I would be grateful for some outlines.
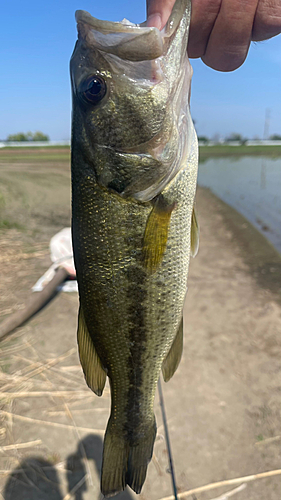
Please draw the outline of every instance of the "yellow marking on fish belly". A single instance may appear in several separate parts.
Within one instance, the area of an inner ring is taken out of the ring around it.
[[[167,243],[170,220],[172,212],[176,206],[176,202],[166,207],[160,197],[157,201],[148,218],[144,235],[143,249],[142,249],[145,268],[152,274],[156,271],[163,258]]]

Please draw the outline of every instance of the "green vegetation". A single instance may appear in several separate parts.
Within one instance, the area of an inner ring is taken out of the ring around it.
[[[248,146],[247,145],[235,146],[226,145],[222,145],[206,146],[199,146],[199,157],[201,162],[209,158],[223,157],[227,157],[258,156],[264,156],[273,158],[277,157],[281,157],[281,146],[266,146],[262,145]]]
[[[21,162],[22,163],[30,163],[42,161],[53,162],[70,161],[70,146],[54,147],[40,147],[25,147],[21,148],[17,147],[7,147],[0,149],[0,162],[11,163]]]
[[[24,146],[26,147],[20,149],[22,151],[47,151],[55,149],[62,150],[62,149],[67,150],[70,152],[70,146],[68,145],[47,145],[43,147],[44,146],[35,146],[31,145],[33,146]],[[2,150],[8,151],[15,150],[19,151],[19,146],[13,146],[8,143],[0,150],[0,151],[4,151]]]
[[[7,356],[6,355],[5,359],[2,359],[1,362],[1,371],[4,373],[9,373],[10,365],[11,367],[11,362]]]
[[[198,136],[198,142],[207,144],[209,142],[209,138],[206,136]]]
[[[41,147],[26,147],[22,148],[14,147],[5,147],[0,150],[0,162],[30,163],[43,161],[46,162],[70,162],[70,146],[53,146]],[[234,146],[226,144],[217,144],[210,147],[205,140],[205,145],[199,146],[199,153],[201,162],[209,158],[224,157],[258,156],[264,156],[274,158],[281,157],[281,145],[258,145],[250,146],[244,145]]]
[[[274,134],[270,136],[269,139],[272,140],[277,141],[281,141],[281,135],[277,134]]]
[[[261,434],[259,434],[256,438],[258,442],[265,440],[264,439],[263,435]]]
[[[25,227],[16,222],[6,219],[0,219],[0,230],[10,229],[14,229],[23,230],[24,228]]]
[[[0,215],[1,213],[1,212],[5,206],[5,200],[4,196],[0,191]]]
[[[30,237],[40,241],[47,232],[49,238],[63,227],[70,226],[70,148],[61,147],[51,148],[43,146],[37,147],[0,148],[0,234],[9,233],[8,239],[17,241],[17,231],[21,233],[19,239],[28,243]]]
[[[16,134],[12,134],[7,137],[7,141],[23,142],[32,141],[38,142],[43,141],[49,141],[49,136],[39,131],[34,132],[36,133],[28,132],[26,134],[21,132]]]
[[[23,226],[18,223],[3,217],[3,216],[5,212],[5,208],[6,204],[4,195],[0,192],[0,230],[7,229],[15,228],[20,230],[23,229]]]
[[[1,161],[5,162],[10,161],[16,162],[18,161],[23,162],[44,161],[69,161],[70,159],[70,154],[63,153],[61,154],[48,154],[44,153],[46,154],[33,154],[25,155],[19,154],[11,156],[12,155],[1,155],[0,153],[0,163]],[[36,150],[35,153],[39,153]]]
[[[7,141],[12,141],[21,142],[28,141],[27,135],[23,133],[18,133],[16,134],[12,134],[7,137]]]
[[[242,145],[243,145],[247,142],[247,138],[243,138],[243,136],[241,134],[237,133],[232,133],[232,134],[224,140],[227,142],[238,142]]]

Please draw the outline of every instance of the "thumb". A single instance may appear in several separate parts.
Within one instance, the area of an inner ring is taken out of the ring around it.
[[[176,0],[147,0],[147,27],[157,27],[160,31],[164,27],[167,22],[169,18]]]

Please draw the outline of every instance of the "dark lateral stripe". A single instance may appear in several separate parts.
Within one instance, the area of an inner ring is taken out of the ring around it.
[[[129,331],[130,351],[130,355],[127,360],[128,364],[129,387],[127,395],[126,417],[124,427],[125,434],[131,444],[134,440],[134,433],[138,428],[141,423],[140,400],[142,396],[141,387],[143,379],[142,364],[142,355],[145,349],[147,334],[145,324],[146,309],[144,302],[147,295],[146,285],[147,277],[145,272],[140,266],[134,265],[127,272],[129,284],[127,292],[128,301],[129,305],[128,310],[128,316],[131,326]]]

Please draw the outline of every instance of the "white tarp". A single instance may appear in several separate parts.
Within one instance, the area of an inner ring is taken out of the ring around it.
[[[76,273],[74,264],[71,234],[71,228],[65,228],[51,238],[50,246],[51,259],[53,263],[49,269],[44,274],[36,283],[32,288],[33,292],[41,291],[48,282],[52,280],[58,267],[64,267],[67,271],[72,279],[68,280],[59,287],[60,290],[67,292],[78,292],[78,287],[76,279]]]

